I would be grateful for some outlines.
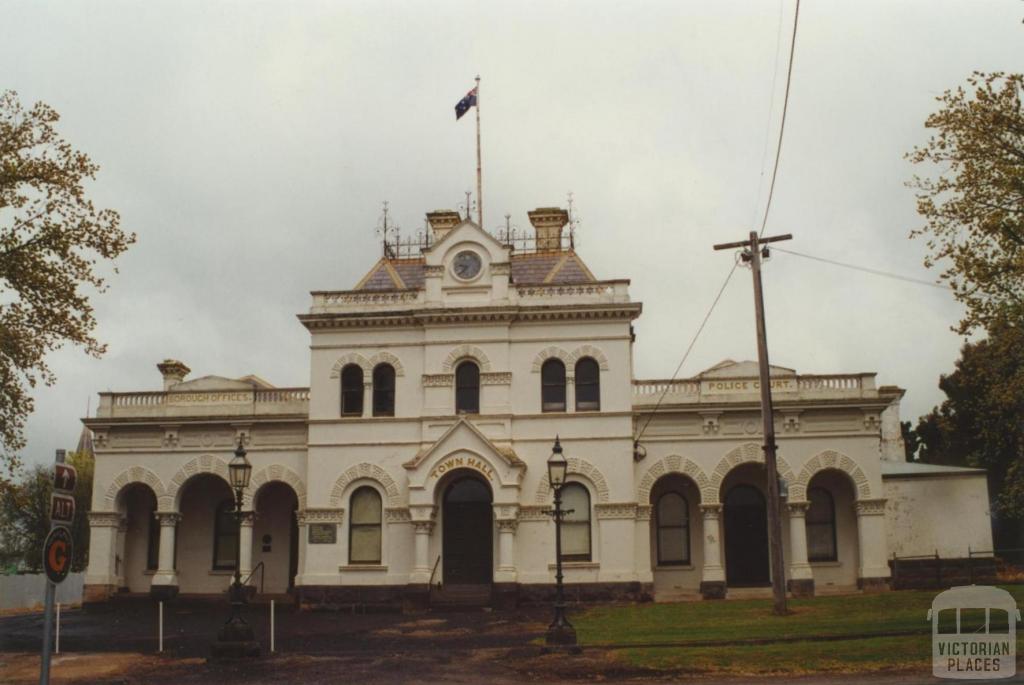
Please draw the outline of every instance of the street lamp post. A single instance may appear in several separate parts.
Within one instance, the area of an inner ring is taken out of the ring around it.
[[[557,649],[578,650],[576,631],[565,615],[566,606],[564,598],[561,544],[561,532],[562,520],[565,515],[572,513],[572,510],[562,511],[561,490],[565,482],[567,463],[557,435],[552,452],[547,462],[550,485],[554,492],[554,509],[552,514],[555,521],[556,581],[556,595],[554,607],[554,619],[548,628],[545,639],[546,648],[550,650]]]
[[[255,639],[252,627],[241,617],[241,608],[246,602],[245,591],[241,581],[240,569],[241,537],[240,532],[237,538],[234,578],[229,592],[231,608],[231,615],[218,634],[217,640],[212,646],[212,654],[214,658],[258,657],[261,649]],[[243,492],[248,487],[253,466],[247,459],[247,453],[243,445],[243,440],[240,436],[238,445],[228,466],[230,483],[235,495],[235,508],[234,515],[240,530],[242,518]]]

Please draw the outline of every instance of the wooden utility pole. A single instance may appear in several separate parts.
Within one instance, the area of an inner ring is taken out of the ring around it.
[[[740,257],[751,266],[753,278],[759,369],[759,380],[763,425],[765,468],[767,484],[770,564],[774,599],[774,614],[781,615],[788,613],[787,607],[782,539],[781,508],[773,412],[761,273],[761,258],[768,255],[768,248],[761,248],[763,244],[792,239],[791,234],[759,238],[757,231],[750,231],[749,240],[715,245],[714,250],[745,248]]]

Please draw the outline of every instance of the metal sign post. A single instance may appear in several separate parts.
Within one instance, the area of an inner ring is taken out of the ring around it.
[[[43,566],[46,573],[46,581],[44,612],[44,629],[40,676],[40,685],[49,685],[56,585],[65,579],[70,569],[73,553],[73,545],[70,530],[61,524],[71,524],[75,512],[74,499],[70,495],[74,488],[77,480],[77,473],[73,466],[65,464],[65,450],[56,450],[56,461],[54,473],[54,493],[51,498],[51,529],[43,547]]]

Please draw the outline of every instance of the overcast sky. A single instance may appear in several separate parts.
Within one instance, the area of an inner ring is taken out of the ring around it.
[[[513,224],[527,229],[529,208],[564,204],[572,190],[581,222],[577,248],[598,278],[632,278],[632,297],[644,303],[634,358],[638,377],[670,377],[732,263],[732,254],[712,252],[712,243],[741,239],[761,222],[781,110],[794,0],[751,2],[304,2],[52,2],[4,0],[0,28],[0,87],[17,90],[25,106],[42,99],[60,111],[62,135],[102,166],[91,193],[98,206],[116,208],[139,242],[119,261],[108,292],[95,298],[99,336],[110,348],[101,361],[69,348],[49,357],[60,382],[36,391],[36,411],[28,424],[28,459],[49,462],[56,447],[74,447],[90,396],[95,411],[97,391],[159,390],[158,360],[182,359],[196,376],[257,374],[280,386],[308,385],[308,334],[294,316],[309,307],[309,290],[351,288],[380,255],[375,230],[383,199],[407,234],[421,229],[425,211],[456,206],[475,182],[473,116],[454,121],[453,106],[482,75],[485,228],[496,229],[510,212]],[[923,123],[942,90],[958,85],[974,70],[1024,71],[1024,3],[1017,0],[888,2],[805,1],[801,8],[786,133],[768,233],[793,232],[790,249],[919,278],[935,279],[922,265],[924,245],[907,237],[917,219],[904,153],[927,138]],[[942,400],[937,377],[952,368],[962,341],[949,330],[961,311],[947,292],[776,253],[765,269],[771,362],[807,373],[878,372],[878,382],[907,388],[902,414],[913,419]],[[756,359],[749,271],[738,271],[680,375],[693,375],[724,358]]]

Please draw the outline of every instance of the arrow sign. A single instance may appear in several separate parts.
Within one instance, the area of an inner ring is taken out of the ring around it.
[[[69,492],[73,492],[77,481],[77,472],[74,466],[63,463],[56,463],[54,473],[54,488],[61,491]]]
[[[74,518],[75,510],[75,499],[71,496],[54,492],[51,496],[50,517],[52,523],[57,524],[62,523],[67,524],[71,524]]]
[[[67,576],[71,566],[73,547],[71,534],[66,527],[55,527],[50,532],[44,544],[43,555],[43,565],[48,579],[55,584],[61,583]]]

